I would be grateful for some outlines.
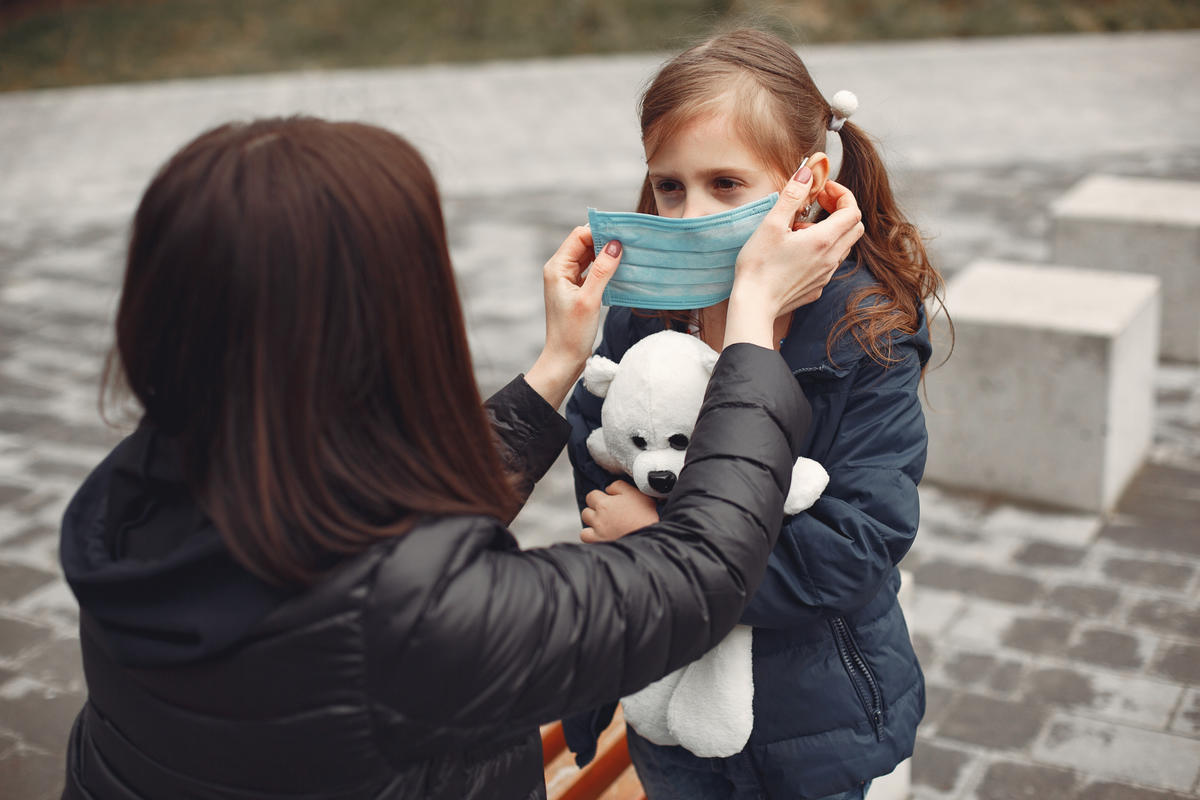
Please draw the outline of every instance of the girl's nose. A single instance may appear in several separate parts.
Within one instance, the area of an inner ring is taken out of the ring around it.
[[[691,218],[705,216],[716,212],[720,210],[712,199],[702,197],[693,199],[690,195],[685,201],[682,213],[680,218]]]

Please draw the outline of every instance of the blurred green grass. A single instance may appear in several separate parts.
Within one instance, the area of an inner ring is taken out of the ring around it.
[[[353,67],[618,52],[675,50],[714,30],[748,23],[774,30],[795,43],[912,38],[986,36],[1085,31],[1111,31],[1200,27],[1200,0],[792,0],[361,0],[0,0],[0,92],[71,85],[317,68]]]

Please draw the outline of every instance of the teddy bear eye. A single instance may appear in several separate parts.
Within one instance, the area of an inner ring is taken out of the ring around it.
[[[630,438],[635,447],[641,450],[645,450],[647,446],[647,440],[641,436],[635,435]]]
[[[676,434],[669,437],[668,442],[673,449],[684,451],[689,445],[689,440],[687,436],[682,434]]]

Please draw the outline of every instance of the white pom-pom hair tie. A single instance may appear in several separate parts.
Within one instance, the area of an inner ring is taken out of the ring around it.
[[[830,101],[831,117],[826,129],[835,132],[840,131],[845,121],[858,109],[858,100],[855,94],[846,90],[839,90]]]

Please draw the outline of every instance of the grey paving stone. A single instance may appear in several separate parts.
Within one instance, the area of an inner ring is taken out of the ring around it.
[[[1043,588],[1038,581],[1023,575],[998,572],[981,566],[938,560],[921,565],[914,575],[919,586],[928,586],[940,589],[961,592],[974,596],[1014,604],[1026,605],[1034,601]]]
[[[931,684],[927,682],[926,687],[926,705],[925,714],[921,724],[923,728],[934,726],[939,722],[953,701],[955,693],[947,688]]]
[[[1200,556],[1200,537],[1195,534],[1195,522],[1170,519],[1154,519],[1131,517],[1120,517],[1106,524],[1099,532],[1099,538],[1133,548],[1181,553],[1193,556]]]
[[[964,693],[958,696],[937,728],[939,737],[951,739],[983,747],[999,749],[1019,749],[1029,746],[1037,736],[1048,716],[1047,708],[1023,702],[1007,702],[980,695]]]
[[[45,400],[54,396],[55,392],[47,387],[14,377],[0,372],[0,397],[7,398],[16,398],[24,400]]]
[[[1074,626],[1071,621],[1062,618],[1032,617],[1015,618],[1004,634],[1001,642],[1008,647],[1042,655],[1050,655],[1063,653]]]
[[[970,597],[946,634],[946,639],[958,646],[985,652],[1002,646],[1003,638],[1016,619],[1022,617],[1029,610],[1018,606]]]
[[[1121,582],[1148,586],[1156,588],[1177,589],[1185,588],[1195,574],[1195,570],[1190,564],[1157,560],[1126,558],[1111,558],[1106,561],[1103,568],[1105,575]],[[1200,525],[1200,517],[1196,518]]]
[[[1091,676],[1071,669],[1063,668],[1044,668],[1035,670],[1027,677],[1026,699],[1040,703],[1051,704],[1067,707],[1093,705],[1097,698],[1097,692],[1093,689]]]
[[[12,505],[26,497],[32,492],[31,488],[27,486],[6,484],[0,484],[0,508]]]
[[[934,663],[935,659],[935,650],[932,642],[932,638],[924,634],[918,633],[913,633],[911,637],[914,650],[922,667],[926,669]]]
[[[989,536],[1029,538],[1044,542],[1052,542],[1065,547],[1085,547],[1094,540],[1100,525],[1100,518],[1094,514],[1064,512],[1059,510],[1010,505],[1005,505],[991,511],[983,522],[982,531]]]
[[[20,564],[4,563],[0,561],[0,603],[7,603],[18,599],[54,580],[56,576],[54,574]]]
[[[1143,600],[1135,604],[1128,613],[1128,618],[1131,623],[1182,636],[1200,640],[1200,606],[1165,598]]]
[[[1182,794],[1174,792],[1155,790],[1124,783],[1108,782],[1098,782],[1087,785],[1075,795],[1074,800],[1187,800],[1197,795],[1191,794]]]
[[[1134,727],[1089,719],[1057,711],[1033,747],[1032,754],[1036,761],[1072,769],[1095,778],[1139,784],[1154,788],[1178,791],[1190,791],[1200,773],[1200,741]]]
[[[1200,483],[1195,477],[1197,473],[1191,470],[1173,470],[1173,476],[1161,486],[1151,488],[1134,485],[1133,490],[1124,495],[1118,504],[1118,511],[1123,514],[1142,518],[1180,521],[1186,523],[1194,523],[1200,516],[1200,498],[1191,495]],[[1190,491],[1179,484],[1189,479],[1193,480]],[[1161,475],[1161,468],[1155,471]]]
[[[0,719],[5,727],[19,734],[26,744],[61,757],[65,753],[68,734],[87,696],[77,692],[63,692],[46,687],[23,677],[18,677],[0,687]]]
[[[32,461],[27,466],[28,473],[32,476],[41,477],[62,478],[74,481],[81,482],[88,475],[91,470],[90,466],[74,462],[46,458]]]
[[[1025,671],[1025,665],[1017,661],[1005,661],[997,665],[987,681],[987,686],[994,691],[1007,694],[1016,690],[1019,686]]]
[[[1146,657],[1142,652],[1142,644],[1137,637],[1121,630],[1094,628],[1081,631],[1079,641],[1072,645],[1069,651],[1069,656],[1083,661],[1108,667],[1134,669],[1140,667],[1145,663]]]
[[[1063,611],[1078,617],[1105,617],[1117,606],[1121,595],[1115,590],[1101,586],[1072,584],[1064,584],[1052,588],[1046,598],[1045,603],[1046,607]]]
[[[1047,798],[1063,798],[1069,796],[1079,781],[1072,771],[1053,767],[1011,762],[998,762],[989,765],[976,791],[978,800],[1043,800]]]
[[[1177,497],[1180,490],[1190,494],[1200,492],[1200,469],[1196,465],[1157,463],[1152,462],[1144,465],[1133,483],[1121,498],[1120,506],[1123,511],[1127,503],[1145,496],[1150,498]],[[1188,399],[1185,393],[1178,398],[1184,401]]]
[[[996,658],[990,655],[966,652],[959,652],[948,658],[942,663],[942,671],[955,683],[962,686],[969,686],[983,682],[988,675],[996,665]]]
[[[1160,655],[1154,661],[1151,670],[1156,673],[1187,684],[1200,684],[1200,646],[1175,643],[1166,645]]]
[[[1171,732],[1200,738],[1200,688],[1193,687],[1184,692],[1184,697],[1177,710],[1169,728]]]
[[[1087,554],[1086,548],[1078,547],[1068,547],[1043,541],[1034,541],[1028,543],[1014,555],[1013,560],[1018,563],[1026,566],[1041,567],[1066,567],[1078,565]]]
[[[962,778],[962,773],[972,757],[969,753],[950,747],[919,739],[914,748],[911,777],[913,784],[918,787],[923,786],[942,792],[951,792],[957,787]]]
[[[10,660],[14,659],[38,645],[42,644],[51,638],[53,634],[52,629],[22,620],[4,617],[0,617],[0,657]]]
[[[58,533],[57,529],[43,524],[32,524],[19,529],[1,541],[6,548],[25,549],[27,546],[45,542],[56,538]]]
[[[48,754],[29,749],[14,749],[0,757],[0,786],[4,786],[5,796],[15,800],[47,800],[61,796],[65,777],[65,763],[62,756]]]
[[[31,655],[23,659],[21,665],[21,672],[39,681],[58,688],[82,692],[86,690],[79,640],[76,636],[52,641],[41,647]]]
[[[1129,675],[1121,675],[1080,666],[1071,668],[1049,667],[1033,670],[1024,680],[1021,696],[1028,701],[1062,708],[1115,722],[1129,723],[1152,729],[1164,729],[1184,692],[1181,685]]]
[[[915,582],[918,590],[914,592],[911,601],[906,604],[904,612],[910,631],[913,635],[924,635],[936,641],[948,626],[952,625],[960,616],[964,603],[961,594],[942,590]]]

